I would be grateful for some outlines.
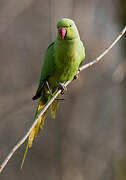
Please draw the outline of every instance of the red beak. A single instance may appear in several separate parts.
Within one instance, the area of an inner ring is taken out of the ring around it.
[[[66,34],[66,29],[63,27],[61,27],[58,29],[61,39],[64,39]]]

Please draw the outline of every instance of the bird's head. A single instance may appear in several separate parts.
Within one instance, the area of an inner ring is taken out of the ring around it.
[[[58,21],[57,26],[58,31],[57,36],[59,37],[56,37],[60,40],[72,40],[78,38],[79,38],[79,34],[75,24],[73,20],[66,18],[62,18],[62,19]]]

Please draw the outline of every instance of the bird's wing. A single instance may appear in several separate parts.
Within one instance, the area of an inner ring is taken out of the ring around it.
[[[55,45],[55,41],[51,43],[47,49],[45,55],[44,61],[42,67],[40,79],[39,85],[35,95],[33,98],[33,100],[34,100],[38,99],[41,95],[42,89],[45,83],[45,82],[47,79],[53,72],[55,68],[55,54],[54,50],[55,51],[54,49]]]

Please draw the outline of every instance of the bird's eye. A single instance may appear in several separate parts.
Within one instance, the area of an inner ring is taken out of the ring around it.
[[[69,26],[72,27],[72,25]]]

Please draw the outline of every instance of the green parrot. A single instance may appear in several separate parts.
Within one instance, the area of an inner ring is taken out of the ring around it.
[[[69,80],[72,81],[76,75],[78,71],[80,66],[83,62],[85,57],[85,50],[83,44],[81,40],[76,26],[73,20],[67,18],[63,18],[57,22],[57,37],[48,47],[46,51],[42,67],[39,85],[35,95],[33,98],[33,100],[39,99],[38,107],[37,108],[34,119],[36,118],[36,117],[51,98],[59,89],[60,88],[64,91],[64,87],[63,84]],[[34,137],[37,137],[40,130],[41,129],[43,128],[45,119],[46,111],[41,117],[31,132],[28,139],[28,142],[25,153],[23,158],[21,167],[22,167],[25,159],[28,148],[31,148]],[[57,100],[56,98],[51,105],[51,115],[54,119],[58,108],[58,100],[59,102],[58,96]]]

